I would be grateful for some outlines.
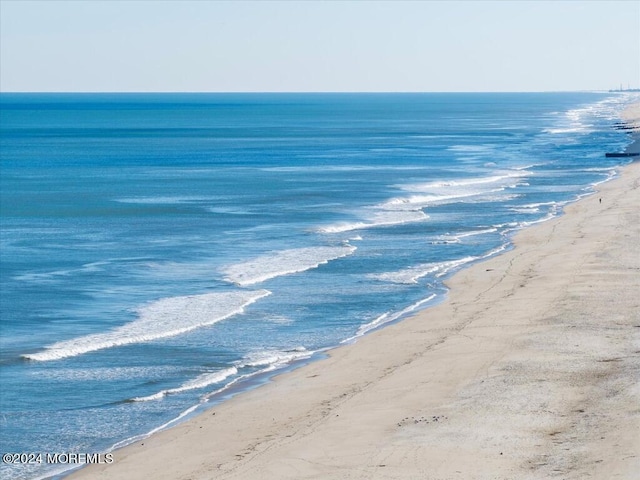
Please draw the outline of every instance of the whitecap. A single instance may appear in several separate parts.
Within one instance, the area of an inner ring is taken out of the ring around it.
[[[386,282],[401,284],[416,284],[418,280],[430,274],[434,274],[439,277],[460,266],[478,259],[480,257],[468,256],[460,259],[441,262],[436,262],[416,265],[402,270],[369,275],[370,278]]]
[[[277,251],[270,254],[258,257],[248,261],[223,267],[220,271],[225,275],[225,280],[238,285],[243,286],[259,283],[277,277],[301,272],[316,268],[331,261],[353,254],[357,248],[347,244],[339,246],[310,247]]]
[[[425,221],[430,217],[418,209],[413,209],[392,211],[379,209],[374,211],[365,217],[364,221],[354,222],[346,222],[338,223],[319,228],[317,232],[324,233],[340,233],[358,230],[381,227],[394,226]]]
[[[525,168],[506,172],[500,174],[483,177],[471,178],[466,178],[454,180],[442,180],[417,184],[398,185],[400,189],[414,192],[427,191],[431,191],[437,189],[456,187],[465,187],[495,183],[522,177],[528,176],[529,172],[524,171],[526,167]]]
[[[243,312],[245,307],[270,294],[266,289],[258,291],[220,292],[189,296],[172,297],[161,299],[138,309],[138,318],[134,321],[104,333],[92,334],[56,343],[46,347],[44,351],[22,355],[27,359],[41,361],[55,360],[75,356],[94,351],[136,343],[142,343],[174,336],[194,330],[201,327],[208,326]]]
[[[140,402],[163,399],[167,395],[180,393],[192,390],[204,388],[211,385],[217,384],[238,373],[237,367],[231,367],[221,370],[219,370],[202,374],[195,378],[184,383],[179,387],[162,390],[154,394],[142,397],[135,397],[131,401]]]
[[[460,243],[462,239],[479,235],[494,233],[498,231],[498,229],[494,227],[485,229],[468,231],[459,233],[444,235],[437,237],[438,240],[447,243]]]
[[[296,360],[308,358],[315,353],[301,346],[294,349],[288,350],[264,350],[251,353],[244,357],[238,364],[238,368],[253,367],[267,367],[268,370],[279,368]]]

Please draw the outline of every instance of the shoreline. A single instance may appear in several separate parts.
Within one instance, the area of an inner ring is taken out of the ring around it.
[[[640,103],[634,103],[626,108],[621,114],[621,115],[625,128],[631,136],[633,142],[625,148],[625,153],[640,153]]]
[[[270,382],[201,412],[198,416],[113,452],[115,461],[112,465],[90,465],[64,478],[248,478],[533,478],[564,474],[566,478],[583,478],[588,472],[598,478],[629,478],[640,466],[640,417],[637,406],[638,351],[632,340],[639,335],[638,304],[631,299],[639,287],[638,212],[639,162],[623,166],[621,176],[597,186],[596,193],[567,206],[561,216],[519,231],[513,238],[515,248],[477,263],[455,274],[446,282],[450,290],[444,302],[329,351],[328,357],[275,376]],[[637,131],[629,148],[640,148]]]

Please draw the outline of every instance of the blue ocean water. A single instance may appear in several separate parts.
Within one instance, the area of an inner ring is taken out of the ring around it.
[[[303,360],[438,301],[446,295],[442,279],[466,265],[509,248],[510,236],[518,229],[560,215],[563,205],[591,192],[592,186],[613,177],[621,159],[605,158],[604,152],[624,149],[629,137],[613,127],[622,108],[639,97],[631,93],[583,93],[491,94],[0,94],[1,305],[0,368],[1,452],[105,452],[172,423],[260,380],[264,375]],[[1,478],[41,478],[70,466],[46,464],[1,465]]]

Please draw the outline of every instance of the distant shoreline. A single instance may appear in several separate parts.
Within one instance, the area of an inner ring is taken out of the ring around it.
[[[624,151],[628,153],[640,153],[640,103],[636,103],[631,105],[622,112],[621,115],[627,129],[626,131],[630,134],[633,141]]]

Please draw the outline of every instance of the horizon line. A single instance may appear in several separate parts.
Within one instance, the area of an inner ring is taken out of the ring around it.
[[[255,90],[228,91],[210,90],[159,90],[155,91],[121,90],[115,90],[111,91],[103,90],[16,90],[4,91],[0,90],[0,94],[425,94],[440,93],[444,94],[455,93],[553,93],[592,93],[639,92],[640,88],[629,88],[627,89],[586,89],[564,90],[454,90],[401,90],[397,91],[389,90],[330,90],[324,91],[320,90],[288,91],[275,91],[267,90],[263,91]]]

